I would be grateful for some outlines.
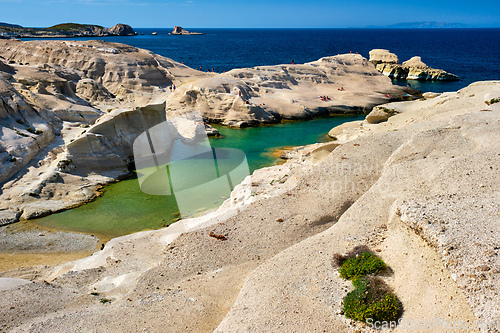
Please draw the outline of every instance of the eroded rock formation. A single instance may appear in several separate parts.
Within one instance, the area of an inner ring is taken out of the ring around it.
[[[13,222],[21,218],[32,218],[67,208],[86,201],[95,196],[97,187],[127,173],[126,161],[131,157],[122,150],[120,157],[122,162],[113,169],[103,167],[106,162],[93,169],[82,164],[84,148],[71,161],[71,156],[75,155],[75,149],[68,155],[67,145],[77,146],[99,117],[111,111],[112,115],[152,104],[162,104],[169,93],[168,86],[174,84],[180,85],[184,80],[206,75],[166,58],[155,55],[150,52],[119,44],[113,44],[100,41],[79,42],[69,41],[37,41],[25,42],[13,40],[4,40],[0,49],[0,116],[2,134],[0,141],[0,170],[2,223]],[[126,135],[134,135],[133,123],[121,128]],[[115,132],[106,139],[117,139]],[[162,108],[158,113],[163,115],[166,109]],[[108,154],[108,162],[112,155]]]
[[[130,25],[122,24],[118,24],[108,29],[108,32],[113,35],[122,36],[132,36],[137,34],[134,30]]]
[[[419,322],[424,318],[438,318],[459,323],[500,322],[499,295],[500,278],[498,213],[499,155],[499,82],[478,82],[456,93],[428,94],[421,100],[385,104],[375,109],[372,118],[331,129],[336,142],[297,148],[290,153],[287,164],[258,170],[234,191],[218,211],[193,219],[186,219],[161,230],[147,231],[111,240],[102,250],[83,260],[52,267],[25,268],[0,274],[0,331],[142,331],[214,331],[219,332],[264,331],[276,332],[296,330],[346,332],[368,329],[355,325],[337,312],[348,287],[331,265],[332,256],[362,245],[372,248],[392,269],[384,279],[404,303],[403,320]],[[0,42],[0,52],[0,151],[2,182],[0,197],[0,224],[36,217],[76,205],[92,198],[98,185],[113,181],[124,174],[135,135],[170,116],[199,109],[205,117],[234,126],[271,121],[281,118],[302,118],[327,112],[367,111],[373,106],[411,91],[394,86],[365,59],[353,54],[325,58],[303,65],[283,65],[234,70],[221,75],[202,73],[146,51],[122,45],[99,42]]]
[[[247,69],[238,69],[222,74],[200,72],[151,52],[124,45],[97,41],[24,41],[12,40],[0,42],[3,117],[4,135],[2,139],[2,186],[0,210],[10,210],[9,217],[32,218],[80,204],[94,197],[96,188],[128,173],[127,164],[132,160],[131,145],[136,136],[153,124],[140,122],[141,115],[155,113],[158,120],[199,110],[205,120],[238,127],[278,121],[282,119],[303,119],[330,113],[335,114],[368,112],[375,105],[404,97],[410,90],[392,85],[389,79],[377,72],[369,62],[359,55],[351,54],[325,58],[306,64],[267,66]]]
[[[370,52],[370,60],[376,67],[378,71],[391,78],[396,79],[421,80],[431,80],[446,81],[459,80],[459,77],[440,69],[435,69],[428,66],[421,60],[421,57],[416,56],[400,64],[397,56],[387,50],[381,49],[375,49]]]
[[[304,64],[265,66],[243,69],[235,69],[217,76],[204,78],[184,85],[175,91],[168,101],[167,106],[173,110],[199,110],[210,120],[237,127],[277,121],[282,118],[287,119],[304,119],[326,114],[352,114],[368,112],[372,107],[390,99],[400,99],[409,91],[392,85],[390,80],[379,74],[365,58],[354,53],[323,58],[317,61]]]
[[[51,142],[57,129],[54,125],[56,118],[44,110],[40,113],[35,110],[19,92],[8,82],[0,80],[0,119],[2,127],[2,133],[0,143],[0,182],[4,182],[9,179],[18,171],[28,163],[37,153]]]
[[[71,160],[73,165],[79,168],[92,171],[109,169],[112,170],[126,170],[133,157],[133,143],[135,139],[147,129],[166,121],[165,104],[150,105],[132,110],[115,110],[101,117],[98,122],[73,141],[67,144],[68,155],[67,159]]]
[[[370,60],[373,64],[377,65],[381,63],[394,64],[399,64],[399,60],[396,54],[392,53],[385,49],[374,49],[369,52],[370,57],[369,62]]]

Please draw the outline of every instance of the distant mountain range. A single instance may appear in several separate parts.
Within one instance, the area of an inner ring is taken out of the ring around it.
[[[408,22],[395,24],[384,26],[368,26],[365,28],[381,28],[404,29],[423,29],[428,28],[426,29],[447,28],[471,28],[472,26],[462,23],[456,23],[436,22],[432,21],[430,22]]]

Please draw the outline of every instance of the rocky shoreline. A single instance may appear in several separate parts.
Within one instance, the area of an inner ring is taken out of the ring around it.
[[[351,54],[328,57],[306,64],[281,65],[232,70],[226,73],[204,73],[150,52],[125,45],[95,41],[27,41],[0,41],[0,88],[2,123],[7,134],[2,140],[0,181],[2,185],[0,212],[2,224],[40,217],[87,202],[96,196],[98,187],[116,180],[129,173],[128,168],[133,159],[132,144],[143,129],[157,124],[167,118],[198,111],[203,118],[206,132],[217,134],[208,123],[213,122],[236,127],[253,126],[288,119],[306,119],[327,114],[367,113],[376,105],[392,101],[420,98],[418,91],[393,85],[389,79],[380,74],[368,60],[359,55]]]
[[[342,332],[376,332],[368,327],[349,321],[339,313],[340,303],[348,288],[331,264],[334,253],[345,253],[357,245],[369,246],[391,267],[391,273],[383,278],[403,302],[403,319],[408,322],[430,318],[473,323],[494,323],[500,319],[498,284],[500,278],[498,213],[498,143],[500,103],[486,104],[495,96],[500,96],[500,82],[478,82],[457,92],[444,93],[424,100],[402,102],[388,106],[398,111],[382,123],[364,121],[334,130],[337,141],[297,148],[287,153],[287,162],[283,165],[258,170],[236,189],[219,210],[195,219],[183,220],[161,230],[143,232],[113,239],[104,249],[85,259],[55,267],[16,270],[2,274],[10,288],[0,292],[4,301],[0,307],[3,329],[20,331],[81,329],[88,330],[119,328],[126,331],[142,329],[159,330],[166,325],[174,331],[290,331],[307,325],[308,329]],[[480,332],[495,332],[494,326],[486,327]],[[40,298],[46,299],[43,309],[37,305]],[[209,234],[223,235],[225,240],[218,240]],[[394,332],[406,331],[401,324]],[[467,332],[479,331],[472,326]]]

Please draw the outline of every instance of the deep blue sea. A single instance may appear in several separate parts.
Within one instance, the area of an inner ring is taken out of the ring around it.
[[[457,90],[479,80],[500,80],[500,29],[193,29],[186,30],[206,33],[203,35],[186,35],[182,36],[168,35],[173,29],[135,29],[139,35],[131,37],[105,37],[106,41],[119,42],[150,50],[155,53],[168,57],[194,68],[213,69],[218,72],[227,71],[234,68],[240,68],[288,63],[294,60],[296,64],[313,61],[322,57],[352,52],[357,52],[368,58],[370,49],[378,48],[387,49],[398,55],[401,63],[418,54],[428,66],[442,69],[457,75],[462,79],[457,82],[420,82],[412,81],[412,86],[423,91],[431,91],[440,92]],[[405,86],[407,82],[394,82]],[[157,31],[157,35],[150,34]]]

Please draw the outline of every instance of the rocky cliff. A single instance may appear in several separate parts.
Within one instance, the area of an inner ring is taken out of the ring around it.
[[[21,69],[25,68],[30,69],[40,77],[48,73],[54,73],[67,81],[74,91],[79,90],[88,98],[88,102],[93,103],[107,112],[106,106],[98,103],[105,98],[109,105],[118,105],[131,107],[144,105],[156,96],[167,92],[170,85],[175,84],[179,85],[188,78],[206,75],[162,56],[156,55],[149,51],[125,45],[100,41],[41,41],[25,42],[17,41],[2,41],[0,55],[11,65]],[[36,84],[37,80],[28,80],[25,84],[29,86]],[[134,92],[142,92],[135,95]]]
[[[91,162],[88,166],[82,161],[88,161],[92,155],[83,156],[84,147],[79,154],[66,146],[77,147],[87,131],[94,131],[93,125],[98,118],[111,111],[121,107],[123,112],[136,110],[151,104],[162,104],[170,92],[167,87],[173,84],[181,85],[184,80],[206,75],[166,58],[155,55],[150,52],[119,44],[112,44],[99,41],[78,42],[70,41],[39,41],[25,42],[13,40],[3,40],[0,49],[0,121],[2,132],[0,139],[0,181],[2,185],[0,196],[1,223],[9,223],[22,218],[32,218],[70,207],[88,200],[96,195],[95,189],[101,184],[105,184],[127,173],[128,154],[121,149],[121,163],[112,170],[106,167],[103,160],[99,167],[91,168]],[[130,123],[124,130],[134,136],[133,127]],[[121,119],[118,110],[111,114],[116,115],[115,125]],[[103,120],[98,128],[102,129],[107,121]],[[163,106],[157,113],[164,114],[165,110]],[[108,139],[116,139],[116,136],[110,135]],[[105,156],[110,160],[113,154]],[[94,137],[101,133],[95,132]]]
[[[378,71],[391,78],[396,79],[421,80],[429,80],[448,81],[459,80],[459,77],[440,69],[435,69],[428,66],[423,62],[420,57],[416,56],[400,64],[397,56],[387,50],[381,49],[375,49],[370,52],[370,60],[376,67]]]
[[[108,31],[111,35],[124,36],[132,36],[137,34],[134,30],[130,25],[122,24],[118,24],[108,29]]]
[[[85,169],[90,171],[111,169],[109,170],[125,170],[133,158],[133,144],[135,139],[147,129],[166,121],[165,104],[150,105],[132,110],[115,110],[101,117],[97,123],[73,141],[67,144],[67,159],[72,161],[70,163],[80,169]]]

